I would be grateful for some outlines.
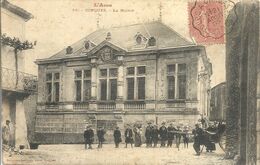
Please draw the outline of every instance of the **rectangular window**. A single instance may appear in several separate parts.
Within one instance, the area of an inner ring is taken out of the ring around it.
[[[89,100],[90,100],[91,96],[91,80],[84,80],[84,101]]]
[[[75,81],[76,89],[76,101],[81,101],[81,81]]]
[[[168,76],[168,99],[174,99],[175,95],[175,77],[173,76]]]
[[[137,78],[138,88],[138,99],[145,99],[145,77],[139,77]]]
[[[58,81],[60,78],[60,74],[59,73],[55,73],[54,76],[54,81]]]
[[[91,70],[84,70],[84,78],[91,78]]]
[[[86,101],[90,99],[91,95],[91,70],[78,70],[80,71],[75,71],[75,83],[76,101]]]
[[[134,100],[134,78],[127,78],[127,100]]]
[[[146,67],[144,66],[139,66],[137,67],[128,67],[127,70],[127,100],[141,100],[145,99],[145,81]]]
[[[46,88],[47,86],[47,97],[46,101],[49,102],[51,102],[52,94],[52,83],[50,82],[51,83],[47,83]]]
[[[103,100],[116,100],[117,96],[117,83],[118,69],[116,68],[111,68],[109,69],[100,69],[100,99]]]
[[[101,88],[100,92],[101,90],[100,97],[101,95],[101,100],[107,100],[107,80],[100,80],[100,86]]]
[[[168,92],[168,99],[186,99],[186,64],[173,64],[167,66],[167,70]],[[176,71],[176,67],[177,69],[177,74]]]
[[[54,85],[54,102],[59,102],[59,82],[55,82]]]
[[[117,96],[117,79],[110,79],[110,90],[111,88],[110,99],[112,100],[116,100]]]
[[[82,77],[82,71],[75,71],[75,79],[81,79]]]
[[[59,98],[60,92],[59,93],[60,87],[60,73],[47,73],[46,76],[46,101],[49,102],[59,102]]]
[[[175,64],[171,64],[173,65],[168,65],[167,68],[167,73],[170,74],[175,73]]]
[[[117,77],[118,73],[116,72],[118,71],[117,68],[112,68],[114,69],[109,69],[109,77]]]
[[[139,66],[141,67],[137,67],[137,73],[138,75],[143,74],[147,73],[146,72],[146,70],[145,66]]]
[[[128,67],[127,70],[127,75],[134,75],[135,73],[135,68],[133,67]]]
[[[100,76],[103,77],[107,77],[107,69],[100,69]]]
[[[52,73],[47,73],[46,76],[46,81],[52,81]]]
[[[186,70],[186,64],[178,64],[178,73],[185,74]]]
[[[181,99],[186,99],[186,64],[178,64],[178,98]]]
[[[179,99],[185,99],[186,97],[186,75],[179,75],[178,78],[178,85],[179,95]]]

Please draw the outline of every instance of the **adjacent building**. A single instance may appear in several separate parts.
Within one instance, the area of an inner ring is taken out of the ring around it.
[[[209,81],[212,73],[211,64],[208,60],[204,46],[197,45],[189,41],[163,23],[155,21],[147,23],[116,27],[105,29],[100,29],[94,32],[50,57],[45,59],[40,59],[36,61],[39,70],[38,77],[38,99],[35,132],[35,143],[79,143],[83,142],[83,134],[86,124],[91,124],[95,128],[99,126],[104,127],[107,131],[106,137],[107,141],[112,140],[112,131],[115,126],[119,126],[123,131],[125,124],[130,124],[139,123],[146,127],[147,120],[159,124],[164,121],[182,125],[192,125],[199,120],[201,114],[207,115],[209,106],[210,88]]]
[[[213,121],[225,121],[226,119],[226,112],[227,100],[226,87],[226,83],[224,82],[221,83],[213,87],[211,90],[210,108],[209,119]]]
[[[11,132],[10,140],[12,145],[17,147],[21,146],[28,147],[27,136],[27,130],[24,101],[27,98],[36,91],[36,76],[29,74],[24,72],[25,68],[26,53],[25,49],[32,48],[32,45],[28,43],[24,43],[25,39],[25,26],[26,22],[32,18],[32,14],[19,7],[12,4],[5,0],[2,0],[1,3],[1,46],[1,75],[2,113],[2,120],[1,124],[4,125],[6,120],[11,120],[10,128]],[[36,105],[36,99],[34,103]]]

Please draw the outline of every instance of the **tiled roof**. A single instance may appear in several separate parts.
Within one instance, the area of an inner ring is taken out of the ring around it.
[[[156,21],[147,23],[130,25],[126,26],[114,27],[106,29],[100,29],[90,34],[74,44],[70,45],[73,49],[73,53],[68,56],[79,56],[84,48],[84,41],[90,41],[96,45],[96,46],[105,40],[109,31],[111,34],[111,38],[108,42],[113,44],[124,50],[129,51],[143,50],[158,49],[178,47],[189,46],[194,46],[195,44],[189,41],[183,37],[175,31],[166,25],[160,22]],[[156,40],[156,46],[152,48],[144,46],[144,47],[136,49],[137,44],[135,38],[136,34],[140,34],[147,39],[153,36]],[[48,59],[57,59],[65,57],[66,53],[66,49],[62,50]]]
[[[33,18],[33,15],[27,11],[22,8],[12,4],[6,0],[1,0],[1,7],[6,8],[4,9],[8,10],[13,13],[25,19],[25,21],[27,21],[32,18]]]

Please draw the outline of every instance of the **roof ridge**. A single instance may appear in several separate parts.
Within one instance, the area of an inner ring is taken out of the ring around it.
[[[8,10],[13,13],[25,19],[25,21],[27,21],[32,18],[34,18],[32,14],[24,9],[18,6],[13,4],[6,0],[2,0],[1,3],[1,7],[6,8],[4,9]]]
[[[144,23],[142,23],[143,26],[146,32],[148,33],[150,39],[151,35],[146,27]]]
[[[138,25],[147,24],[159,22],[160,21],[147,21],[149,22],[142,21],[144,22],[130,24],[124,25],[120,25],[114,26],[107,28],[103,28],[106,29],[118,28],[127,27],[134,26]]]

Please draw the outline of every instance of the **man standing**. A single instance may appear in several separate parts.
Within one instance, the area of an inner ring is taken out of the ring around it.
[[[173,133],[177,130],[173,127],[173,125],[171,122],[167,129],[168,135],[168,142],[167,147],[172,147],[172,143],[174,139],[174,134],[176,133]]]
[[[116,148],[119,148],[119,143],[122,142],[121,135],[121,130],[120,132],[118,125],[114,131],[114,135],[113,133],[115,145]]]
[[[188,148],[189,141],[189,137],[188,130],[189,132],[188,127],[189,126],[184,126],[183,135],[184,148]]]
[[[88,125],[84,133],[85,145],[85,149],[87,149],[87,144],[88,146],[89,144],[89,148],[88,149],[92,149],[92,146],[91,146],[94,141],[94,132],[90,125]]]
[[[98,143],[98,148],[102,148],[103,143],[105,140],[104,136],[105,134],[105,130],[100,126],[97,131],[97,135],[99,144]]]
[[[10,121],[11,120],[6,120],[6,126],[5,124],[2,128],[2,134],[3,146],[3,150],[7,152],[9,152],[9,157],[12,156],[12,148],[10,139],[11,137]]]
[[[159,131],[161,142],[161,147],[165,147],[167,139],[167,129],[165,125],[165,122],[163,122],[161,127],[160,127]]]
[[[130,143],[132,148],[133,146],[132,147],[133,143],[133,132],[131,128],[130,127],[130,123],[129,125],[128,123],[127,128],[125,131],[125,141],[126,145],[125,148],[127,148],[127,144]]]
[[[202,141],[202,137],[203,131],[199,126],[199,124],[195,124],[195,128],[192,132],[194,135],[194,142],[193,147],[195,151],[198,156],[200,155],[200,145]]]
[[[146,147],[152,147],[152,133],[153,129],[152,124],[151,122],[148,122],[148,126],[146,128],[145,133],[146,143]]]
[[[157,147],[158,140],[159,138],[158,139],[159,133],[158,126],[156,125],[153,126],[152,135],[152,141],[154,145],[153,146],[153,147]]]
[[[179,125],[178,127],[177,125],[177,128],[176,133],[177,131],[176,136],[176,146],[178,149],[179,151],[179,148],[181,140],[181,132],[182,132]]]

